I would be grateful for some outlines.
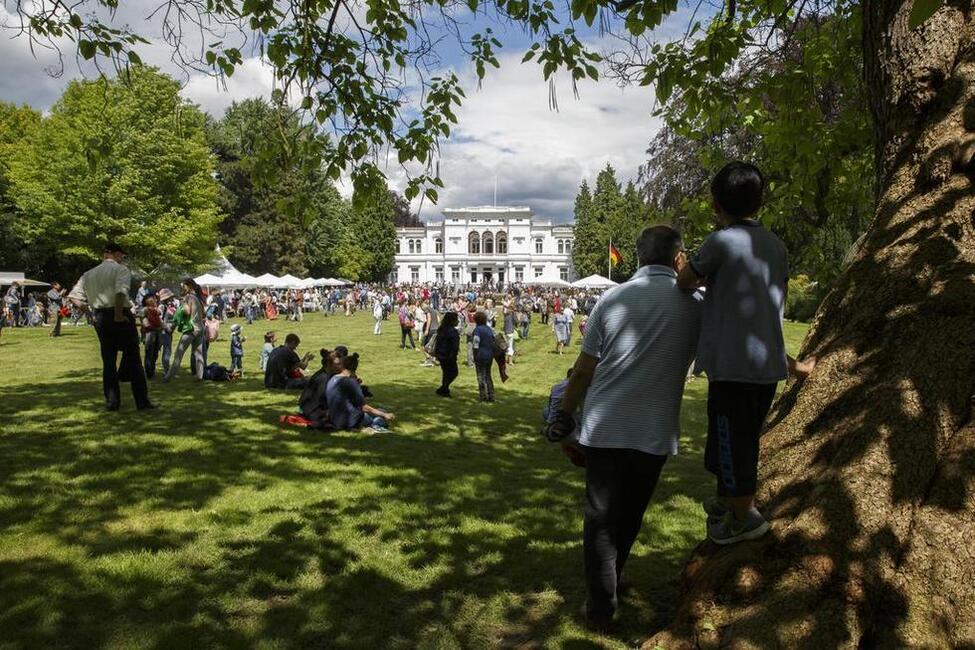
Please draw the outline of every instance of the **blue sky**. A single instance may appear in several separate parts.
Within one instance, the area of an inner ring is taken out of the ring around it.
[[[607,164],[613,164],[621,181],[636,176],[638,166],[644,161],[646,145],[660,127],[651,116],[653,102],[650,88],[620,88],[611,80],[579,83],[579,98],[574,98],[566,75],[556,75],[559,111],[549,108],[549,88],[536,64],[520,64],[530,39],[518,26],[492,23],[479,16],[470,26],[471,31],[490,25],[505,47],[500,51],[501,69],[489,71],[479,88],[472,68],[456,41],[447,38],[438,48],[440,68],[457,72],[469,97],[458,112],[460,123],[441,147],[440,170],[446,185],[436,206],[414,202],[422,218],[436,218],[444,208],[492,204],[497,181],[499,205],[529,205],[539,216],[563,223],[572,219],[572,205],[580,182],[590,180]],[[171,63],[169,47],[158,38],[158,25],[145,19],[159,3],[142,0],[122,4],[115,20],[150,38],[151,43],[140,50],[143,60],[170,73],[184,83],[183,95],[217,117],[233,100],[269,95],[274,80],[270,69],[245,48],[245,62],[224,86],[209,76],[183,71]],[[72,57],[65,57],[62,75],[55,74],[60,66],[56,54],[39,49],[32,53],[25,38],[12,38],[9,30],[0,33],[0,100],[27,104],[46,111],[71,79],[85,76]],[[654,35],[664,41],[682,34],[693,8],[684,5]],[[580,37],[600,50],[612,45],[610,38],[581,22],[575,25]],[[402,190],[407,174],[395,161],[385,167],[392,186]],[[14,17],[0,7],[0,22],[9,24]]]

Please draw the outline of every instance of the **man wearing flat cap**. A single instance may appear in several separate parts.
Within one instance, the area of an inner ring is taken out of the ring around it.
[[[118,411],[120,404],[120,392],[119,377],[120,371],[130,382],[137,409],[155,408],[149,399],[146,378],[140,358],[139,339],[129,294],[131,283],[131,272],[123,263],[126,253],[117,243],[111,242],[104,247],[102,263],[86,272],[81,278],[71,294],[82,294],[93,315],[103,364],[102,380],[107,411]],[[121,355],[120,366],[116,366],[119,351]]]

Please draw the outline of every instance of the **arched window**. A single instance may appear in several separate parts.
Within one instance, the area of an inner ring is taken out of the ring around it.
[[[572,241],[570,240],[566,240],[565,243],[565,252],[568,254],[572,252]]]
[[[395,241],[395,253],[398,253],[397,254],[401,252],[401,241],[397,238]]]
[[[408,241],[409,253],[412,253],[411,254],[415,252],[415,240],[410,240]]]
[[[439,254],[439,253],[443,253],[443,242],[442,238],[436,238],[435,241],[435,252]]]
[[[422,240],[416,240],[416,253],[422,253]]]
[[[475,255],[480,254],[481,246],[481,240],[479,234],[475,232],[471,232],[469,236],[469,253]]]
[[[565,245],[564,240],[559,239],[561,240],[557,240],[557,245],[558,253],[560,254],[564,254],[565,252]]]
[[[496,245],[498,254],[507,254],[508,250],[507,245],[507,237],[505,232],[499,232],[496,236]]]
[[[538,254],[542,254],[543,250],[543,239],[541,238],[536,238],[535,241],[535,253]]]
[[[494,254],[494,239],[493,234],[489,232],[485,232],[482,236],[482,249],[484,254]]]

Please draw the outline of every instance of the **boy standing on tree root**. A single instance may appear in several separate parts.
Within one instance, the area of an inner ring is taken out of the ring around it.
[[[733,161],[720,170],[711,183],[712,203],[719,229],[707,238],[696,256],[679,272],[678,285],[685,290],[707,285],[696,366],[708,375],[708,431],[705,455],[705,467],[717,477],[717,497],[703,504],[708,516],[708,537],[717,544],[728,544],[759,538],[769,530],[769,524],[755,506],[759,439],[779,381],[786,379],[789,373],[805,378],[815,365],[815,359],[800,363],[786,355],[782,325],[788,280],[787,254],[784,244],[755,218],[762,204],[764,179],[757,166]]]

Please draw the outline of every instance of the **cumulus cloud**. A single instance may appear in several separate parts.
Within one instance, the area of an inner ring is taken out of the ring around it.
[[[424,218],[436,217],[442,208],[493,204],[496,178],[498,205],[529,205],[538,215],[562,222],[571,220],[574,199],[580,183],[587,178],[591,183],[600,170],[610,163],[621,180],[633,177],[644,158],[645,146],[661,124],[651,116],[653,101],[651,91],[645,88],[618,88],[610,80],[580,82],[577,99],[573,97],[571,86],[564,78],[555,80],[559,110],[550,108],[549,87],[535,64],[520,64],[521,55],[514,53],[501,57],[501,68],[488,73],[479,91],[473,74],[463,75],[468,96],[458,113],[459,125],[441,147],[440,172],[445,184],[436,207],[425,202],[421,211]],[[394,166],[388,170],[394,185],[405,185],[405,172]]]

